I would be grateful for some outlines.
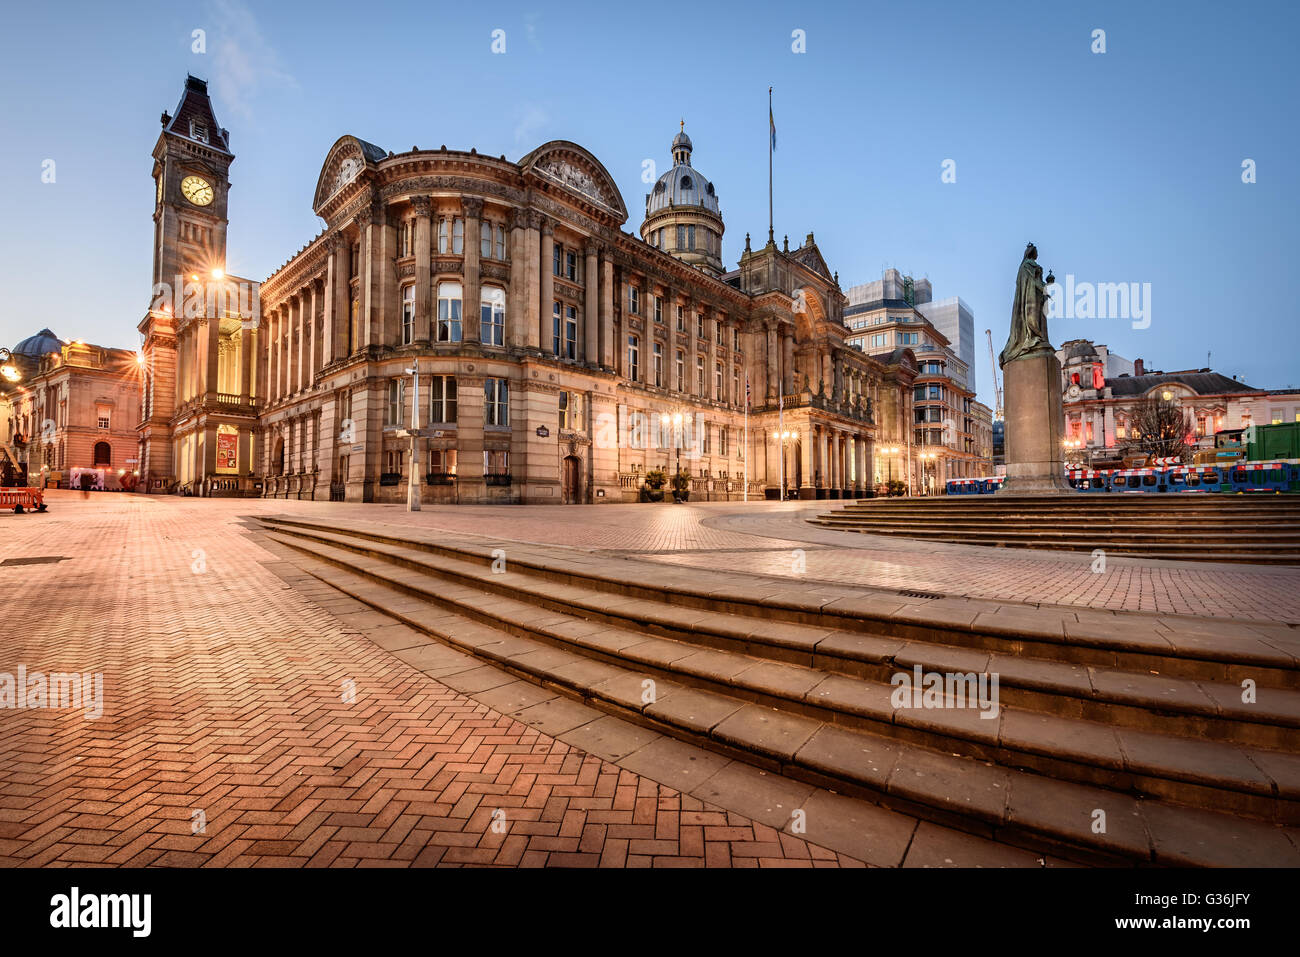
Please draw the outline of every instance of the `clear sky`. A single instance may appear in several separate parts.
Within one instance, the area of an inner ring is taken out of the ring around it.
[[[810,229],[843,286],[878,278],[886,265],[932,280],[936,299],[959,294],[976,311],[978,387],[984,401],[993,401],[984,328],[1000,350],[1006,339],[1015,273],[1026,241],[1036,241],[1043,265],[1079,281],[1151,283],[1150,326],[1140,330],[1126,319],[1059,319],[1051,327],[1053,342],[1085,336],[1166,372],[1206,365],[1260,387],[1300,386],[1296,297],[1286,292],[1295,274],[1300,211],[1297,32],[1300,4],[1170,2],[664,3],[533,4],[264,2],[7,3],[0,40],[0,250],[4,284],[0,342],[9,345],[41,328],[107,345],[134,346],[150,294],[151,156],[162,111],[175,109],[187,71],[206,79],[233,148],[228,271],[263,279],[321,230],[310,201],[325,153],[346,132],[395,151],[446,146],[517,158],[548,139],[574,139],[600,158],[620,185],[636,233],[644,206],[643,160],[665,167],[681,117],[695,144],[694,164],[718,189],[725,222],[724,261],[734,266],[748,231],[762,243],[767,225],[767,88],[775,86],[775,228],[797,246]],[[494,29],[505,30],[506,54],[490,52]],[[191,52],[195,29],[206,30],[206,53]],[[1241,182],[1245,159],[1255,160],[1257,183]],[[1105,30],[1106,53],[1092,53],[1095,29]],[[55,183],[42,183],[42,163],[55,160]],[[806,53],[792,52],[794,30],[805,31]],[[956,182],[941,182],[945,160],[953,160]]]

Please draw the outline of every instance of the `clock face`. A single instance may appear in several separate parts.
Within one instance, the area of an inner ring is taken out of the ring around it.
[[[205,206],[211,203],[214,197],[213,187],[205,180],[197,176],[187,176],[181,182],[181,192],[188,201],[197,206]]]

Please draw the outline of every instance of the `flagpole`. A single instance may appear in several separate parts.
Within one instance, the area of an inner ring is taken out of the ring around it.
[[[773,189],[772,185],[773,179],[773,162],[772,158],[773,148],[773,135],[772,88],[770,85],[769,90],[769,245],[774,245],[773,208]]]
[[[745,400],[744,431],[743,460],[743,502],[747,503],[748,483],[748,473],[749,447],[748,443],[749,429],[749,413],[750,395],[749,374],[746,370],[745,387],[746,385]]]

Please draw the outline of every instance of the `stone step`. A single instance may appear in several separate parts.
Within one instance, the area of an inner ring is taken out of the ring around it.
[[[540,621],[537,602],[485,593],[448,561],[427,563],[415,552],[340,547],[300,536],[276,534],[277,541],[424,601],[504,630],[609,664],[635,667],[642,672],[828,722],[1040,772],[1054,777],[1207,807],[1226,808],[1265,819],[1300,822],[1300,769],[1294,782],[1289,779],[1285,754],[1190,737],[1176,737],[1133,728],[1116,729],[1079,719],[1003,706],[985,719],[970,708],[893,708],[889,681],[852,678],[819,669],[715,649],[568,614]],[[450,585],[431,582],[430,577],[452,581]]]
[[[599,621],[639,636],[658,635],[705,648],[738,652],[767,660],[820,669],[828,673],[888,683],[895,674],[919,666],[925,672],[998,673],[1004,703],[1043,713],[1100,720],[1115,726],[1201,736],[1211,740],[1269,748],[1287,747],[1300,727],[1300,691],[1267,688],[1250,704],[1242,703],[1241,685],[1073,664],[1004,653],[991,653],[934,642],[909,640],[789,623],[759,622],[705,609],[683,609],[668,603],[641,599],[611,599],[608,594],[574,585],[559,585],[525,575],[494,575],[480,564],[389,544],[371,543],[345,535],[300,529],[286,533],[347,549],[518,601],[515,621],[529,621],[537,608]]]
[[[847,517],[838,512],[816,516],[818,523],[825,525],[836,524],[882,532],[948,535],[999,535],[1047,540],[1058,539],[1080,539],[1148,541],[1154,545],[1187,543],[1254,546],[1264,544],[1284,549],[1300,547],[1300,530],[1264,531],[1253,530],[1248,532],[1229,526],[1210,528],[1182,521],[1172,528],[1166,524],[1156,524],[1143,528],[1130,525],[1112,525],[1088,523],[1054,523],[1049,525],[985,520],[960,520],[937,522],[917,520]]]
[[[1288,837],[1292,830],[1226,813],[1136,797],[1107,788],[1064,781],[925,748],[917,744],[782,711],[692,684],[654,677],[654,700],[642,700],[649,668],[600,661],[544,641],[529,639],[412,597],[405,587],[394,591],[371,574],[394,566],[350,553],[348,560],[374,563],[368,571],[330,562],[326,546],[287,536],[277,536],[302,556],[303,568],[317,578],[379,610],[438,639],[546,687],[576,697],[597,708],[786,775],[1008,843],[1051,851],[1087,863],[1130,863],[1187,866],[1255,865],[1294,866],[1300,863],[1300,843]],[[1105,813],[1105,833],[1095,832],[1099,811]]]
[[[765,655],[800,662],[823,666],[834,656],[845,659],[847,668],[859,668],[883,662],[892,646],[872,643],[898,639],[1011,656],[1237,685],[1248,679],[1260,687],[1300,690],[1300,629],[1268,624],[1244,625],[1225,620],[1096,613],[1062,615],[1049,609],[1008,610],[995,604],[993,612],[978,610],[991,604],[941,598],[889,597],[854,589],[830,602],[804,590],[792,591],[758,581],[753,589],[737,585],[734,578],[693,570],[680,579],[672,569],[653,569],[675,580],[667,584],[628,582],[626,572],[597,557],[547,548],[543,556],[523,545],[507,543],[510,569],[549,583],[545,599],[561,610],[579,606],[588,615],[618,614],[653,629],[655,613],[677,630],[710,631],[731,640],[763,643]],[[484,573],[494,560],[492,545],[451,544],[443,537],[412,530],[409,534],[371,523],[323,523],[269,516],[261,520],[266,526],[304,534],[333,535],[471,562]],[[813,636],[846,631],[850,640],[816,649],[820,661],[789,656],[807,651],[808,633],[799,628],[822,629]],[[645,603],[616,608],[631,598]]]

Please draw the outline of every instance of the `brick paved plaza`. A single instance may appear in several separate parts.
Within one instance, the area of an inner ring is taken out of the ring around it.
[[[545,554],[584,556],[604,566],[639,561],[735,571],[736,583],[791,578],[793,550],[805,549],[809,580],[873,585],[894,594],[903,586],[1012,601],[1016,597],[1058,601],[1065,609],[1187,611],[1281,621],[1295,618],[1295,570],[1198,567],[1115,559],[1110,576],[1092,576],[1085,557],[1051,554],[1012,556],[816,529],[802,522],[804,507],[776,505],[568,507],[562,524],[548,508],[433,508],[411,516],[399,507],[255,500],[220,500],[54,492],[46,515],[0,513],[0,579],[13,607],[33,611],[7,625],[0,672],[103,672],[103,714],[89,721],[79,709],[0,710],[0,863],[9,866],[838,866],[1053,865],[1058,860],[801,782],[606,714],[430,638],[305,573],[252,517],[280,515],[369,522],[546,545]]]

